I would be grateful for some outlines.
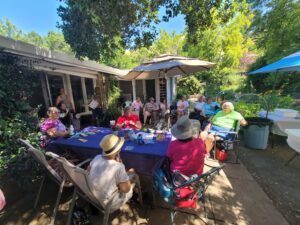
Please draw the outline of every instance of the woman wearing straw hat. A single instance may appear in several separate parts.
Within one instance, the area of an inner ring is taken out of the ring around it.
[[[173,136],[177,139],[171,142],[168,147],[167,155],[170,160],[170,168],[172,172],[176,170],[185,175],[188,176],[195,174],[201,175],[203,171],[205,154],[206,154],[205,146],[203,140],[199,138],[200,125],[199,121],[193,120],[189,120],[187,115],[186,115],[179,118],[175,125],[172,127],[171,132]]]
[[[120,192],[114,198],[112,202],[111,210],[113,211],[118,209],[124,204],[132,197],[133,191],[133,187],[137,184],[138,186],[140,201],[142,203],[138,176],[134,172],[132,168],[129,172],[126,172],[124,164],[121,161],[119,157],[119,153],[124,143],[124,138],[121,138],[113,134],[109,134],[104,137],[100,142],[100,146],[102,150],[102,155],[98,155],[91,161],[89,169],[89,182],[91,189],[94,194],[104,207],[105,207],[113,193]]]

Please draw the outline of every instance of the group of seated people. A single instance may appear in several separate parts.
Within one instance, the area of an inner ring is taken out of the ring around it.
[[[193,117],[198,118],[202,123],[206,119],[208,119],[214,115],[221,110],[221,105],[223,101],[222,97],[218,97],[217,101],[214,101],[214,98],[209,96],[206,100],[206,96],[200,96],[198,100],[190,107],[190,103],[187,100],[185,95],[180,97],[180,98],[174,106],[170,106],[163,97],[160,102],[156,103],[154,98],[150,97],[147,103],[143,104],[140,97],[137,97],[130,106],[133,114],[140,118],[143,126],[147,124],[148,119],[151,118],[151,124],[153,125],[157,123],[160,118],[168,119],[169,114],[176,115],[176,119],[178,119],[182,116],[191,114],[191,118]],[[194,112],[189,112],[189,108],[194,107]]]
[[[189,119],[188,115],[184,115],[187,108],[184,96],[178,103],[178,113],[182,114],[171,128],[171,132],[175,140],[171,141],[168,147],[167,156],[170,161],[170,170],[179,172],[187,176],[195,174],[201,175],[203,171],[205,156],[212,151],[214,140],[229,140],[233,138],[231,133],[223,132],[233,130],[237,120],[242,126],[247,124],[242,115],[234,110],[234,105],[230,102],[224,102],[220,104],[220,109],[213,117],[208,108],[205,104],[209,105],[213,102],[213,98],[208,98],[206,103],[203,95],[195,105],[195,109],[206,115],[211,115],[209,119],[209,123],[202,131],[199,120]],[[105,206],[109,198],[116,190],[120,193],[114,197],[112,208],[114,210],[122,206],[127,200],[131,198],[135,184],[139,182],[138,177],[135,172],[131,169],[127,171],[121,161],[119,154],[124,143],[124,139],[113,134],[109,134],[102,139],[99,145],[102,151],[102,154],[97,155],[91,162],[88,168],[89,174],[89,182],[93,193],[102,200],[103,207]],[[139,118],[139,111],[143,108],[146,115],[160,108],[155,103],[153,97],[144,107],[139,98],[138,98],[131,106],[124,108],[124,114],[117,119],[116,126],[123,128],[141,129],[142,125]],[[56,137],[64,137],[69,134],[66,128],[59,120],[59,110],[52,106],[48,111],[48,117],[41,125],[41,131],[51,138]],[[163,110],[168,108],[166,106]]]

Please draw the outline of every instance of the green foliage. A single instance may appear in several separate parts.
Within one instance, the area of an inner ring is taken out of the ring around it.
[[[110,76],[108,77],[109,81],[109,85],[108,98],[108,107],[107,112],[108,112],[114,116],[116,118],[118,118],[121,114],[121,110],[118,106],[118,101],[120,97],[121,93],[121,91],[118,86],[118,82],[114,77]]]
[[[236,102],[238,103],[234,103],[235,111],[237,111],[241,113],[244,117],[257,117],[259,111],[260,113],[261,109],[261,105],[258,103],[252,103],[240,102]]]
[[[300,49],[300,44],[299,40],[300,36],[300,1],[298,0],[293,1],[287,0],[266,0],[264,1],[254,1],[253,10],[255,10],[255,17],[252,25],[253,35],[256,40],[257,47],[261,53],[255,64],[253,64],[249,71],[254,70],[271,63]],[[279,79],[277,79],[275,89],[285,93],[289,93],[298,92],[300,85],[300,79],[293,73],[282,73],[278,75]],[[261,75],[249,76],[249,78],[258,92],[264,92],[271,89],[275,81],[275,75]]]
[[[1,103],[0,112],[0,176],[4,173],[9,175],[8,177],[15,179],[18,177],[18,182],[23,183],[23,181],[30,180],[24,173],[24,169],[34,166],[31,159],[27,158],[23,147],[17,142],[18,138],[28,139],[36,147],[38,143],[38,137],[37,126],[38,120],[37,115],[37,111],[32,109],[29,105],[27,99],[31,94],[36,85],[36,78],[35,74],[30,67],[23,65],[19,65],[18,58],[8,55],[0,54],[0,81],[1,79],[0,88],[0,105]]]
[[[215,23],[215,16],[213,12],[218,12],[218,18],[219,24],[224,25],[231,19],[232,19],[236,12],[237,8],[236,1],[229,0],[225,0],[221,1],[221,0],[216,1],[208,0],[198,0],[190,1],[180,0],[176,10],[181,13],[185,15],[185,19],[187,26],[188,40],[190,43],[197,44],[201,40],[203,36],[202,31],[210,29],[214,29]]]
[[[150,46],[156,35],[155,24],[159,22],[158,15],[158,8],[170,0],[144,0],[134,1],[130,0],[108,1],[104,0],[88,1],[80,1],[64,0],[65,4],[58,7],[58,13],[62,20],[62,23],[58,25],[62,30],[67,41],[72,47],[76,53],[76,57],[88,57],[95,60],[102,60],[105,58],[111,58],[118,49],[129,48],[134,46]]]
[[[177,84],[178,86],[177,90],[178,94],[183,95],[190,95],[202,93],[204,92],[203,84],[194,76],[187,76],[179,79]]]
[[[5,22],[0,21],[0,35],[11,38],[15,40],[19,40],[40,47],[51,50],[65,52],[65,53],[73,55],[73,54],[70,47],[65,41],[63,34],[59,32],[49,31],[47,35],[43,37],[41,36],[37,33],[33,31],[29,33],[24,33],[7,19],[6,18]]]

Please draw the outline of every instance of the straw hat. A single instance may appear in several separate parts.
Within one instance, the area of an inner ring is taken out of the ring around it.
[[[175,125],[172,126],[171,131],[172,135],[176,138],[180,140],[183,140],[191,138],[193,135],[193,133],[192,124],[187,115],[180,117],[177,121]]]
[[[120,150],[124,143],[124,138],[121,138],[113,134],[108,134],[110,135],[106,135],[101,141],[100,144],[99,144],[102,150],[102,155],[104,156],[108,156],[112,155],[116,153]]]

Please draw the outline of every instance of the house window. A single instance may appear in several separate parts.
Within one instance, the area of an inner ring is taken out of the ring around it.
[[[50,96],[52,101],[52,105],[55,106],[57,97],[58,97],[60,93],[59,94],[60,89],[64,87],[63,83],[63,79],[62,76],[56,75],[47,75],[49,86],[51,96]]]
[[[73,97],[74,101],[74,105],[76,112],[77,113],[84,112],[85,110],[85,106],[83,98],[83,94],[81,81],[81,77],[74,76],[70,76],[70,78],[72,90]]]
[[[93,83],[93,79],[89,78],[85,78],[85,80],[86,92],[88,101],[90,101],[92,98],[94,92]]]

